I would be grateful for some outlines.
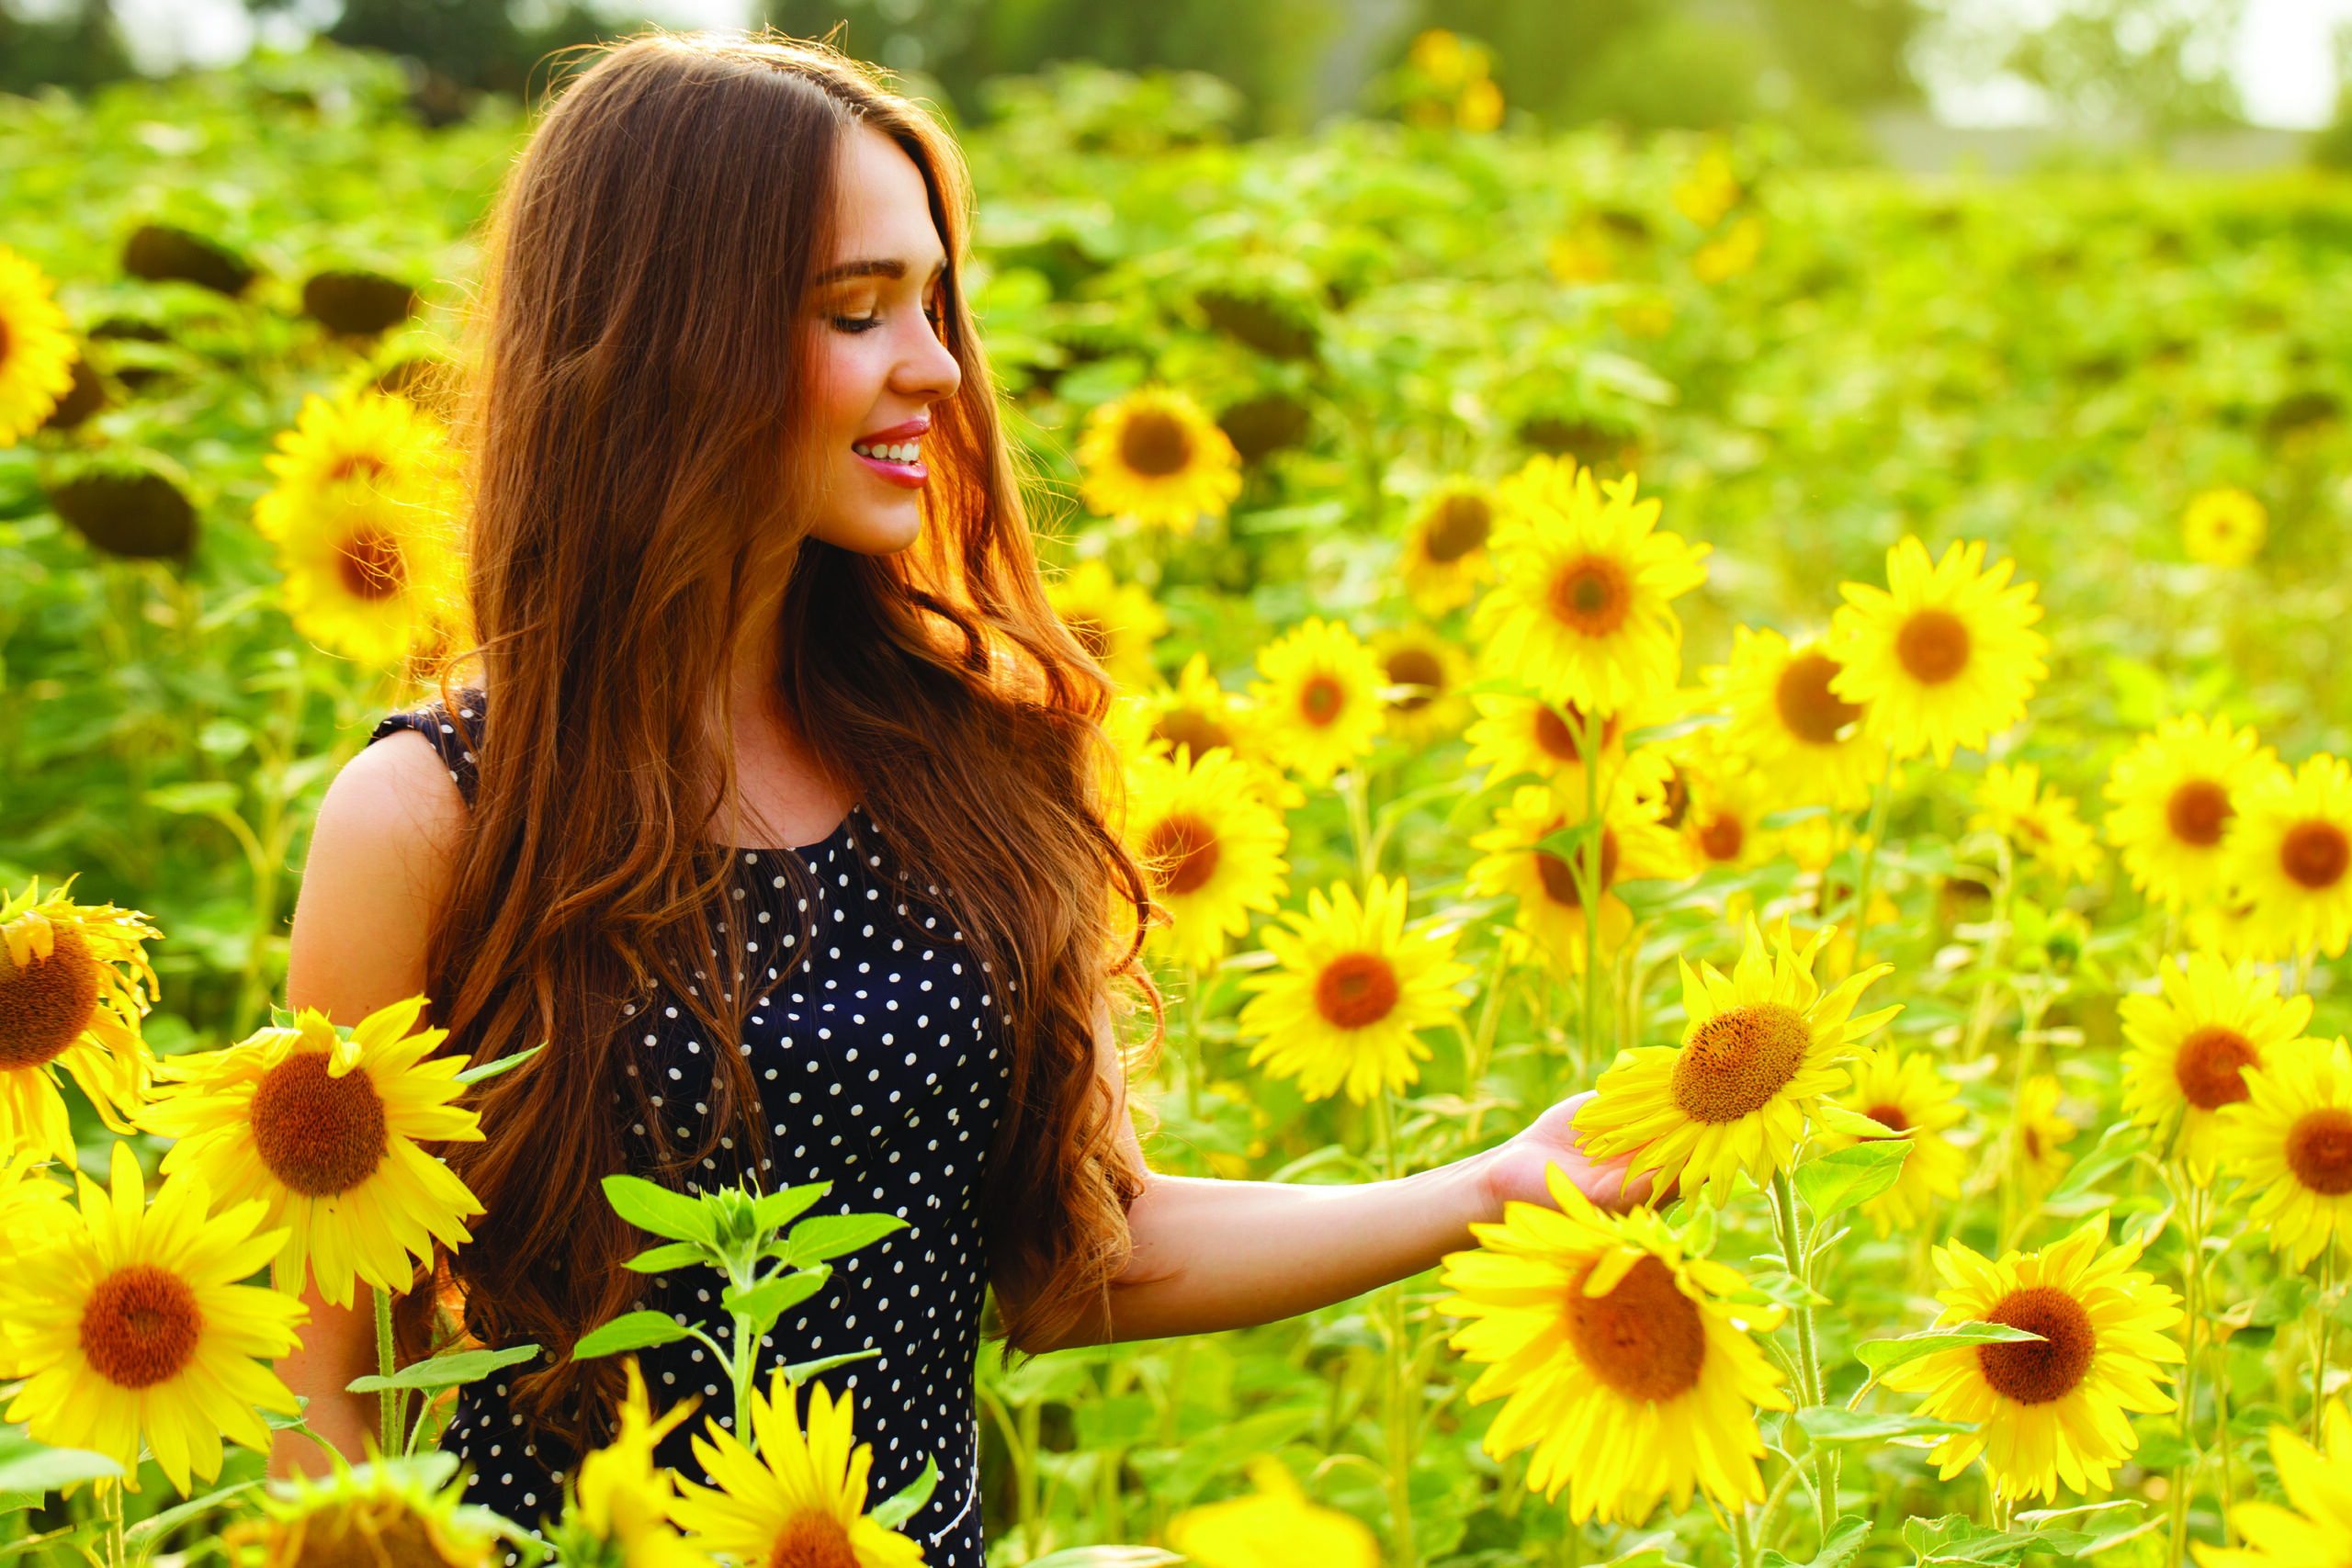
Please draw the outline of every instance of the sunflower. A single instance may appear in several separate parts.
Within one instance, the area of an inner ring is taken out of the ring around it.
[[[1147,754],[1174,756],[1186,751],[1196,760],[1215,749],[1225,748],[1250,770],[1256,795],[1281,811],[1305,804],[1305,792],[1262,752],[1256,705],[1241,694],[1225,690],[1210,671],[1206,654],[1194,653],[1185,664],[1173,685],[1164,684],[1122,696],[1115,704],[1107,727],[1122,754],[1130,758]]]
[[[1385,718],[1389,734],[1408,746],[1428,746],[1460,734],[1471,710],[1461,690],[1469,679],[1468,660],[1455,643],[1425,626],[1413,626],[1383,634],[1374,644],[1374,656],[1391,694],[1385,701]]]
[[[24,893],[0,899],[0,931],[8,967],[0,973],[0,1149],[46,1154],[71,1165],[76,1144],[53,1069],[62,1067],[83,1089],[109,1128],[128,1133],[130,1116],[146,1093],[153,1061],[139,1032],[139,1021],[147,1011],[157,985],[141,943],[161,937],[143,914],[109,906],[80,906],[71,899],[71,881],[43,898],[36,879]]]
[[[1250,1461],[1247,1471],[1256,1489],[1250,1495],[1188,1509],[1170,1521],[1166,1537],[1170,1549],[1201,1568],[1291,1568],[1310,1563],[1318,1568],[1379,1568],[1382,1559],[1377,1538],[1355,1517],[1312,1503],[1280,1460],[1263,1453]]]
[[[2184,550],[2191,560],[2212,566],[2233,567],[2247,564],[2258,554],[2267,536],[2268,516],[2262,502],[2245,491],[2234,487],[2222,487],[2200,492],[2192,499],[2183,513],[2181,527]]]
[[[1380,692],[1386,683],[1377,657],[1343,624],[1311,616],[1259,652],[1256,662],[1261,679],[1250,687],[1261,718],[1260,733],[1270,756],[1312,789],[1328,784],[1335,774],[1371,750],[1384,722]]]
[[[1666,1495],[1683,1509],[1696,1488],[1727,1508],[1762,1498],[1755,1409],[1790,1409],[1781,1377],[1749,1337],[1778,1325],[1780,1308],[1735,1306],[1724,1299],[1746,1292],[1742,1276],[1722,1264],[1685,1256],[1677,1234],[1646,1210],[1613,1218],[1596,1210],[1555,1165],[1546,1177],[1557,1211],[1517,1201],[1507,1205],[1503,1223],[1473,1224],[1478,1249],[1447,1255],[1440,1282],[1457,1293],[1437,1303],[1439,1312],[1469,1319],[1450,1341],[1467,1359],[1489,1364],[1468,1393],[1473,1402],[1508,1394],[1482,1445],[1497,1459],[1533,1444],[1527,1485],[1554,1497],[1566,1486],[1572,1520],[1639,1523]]]
[[[1251,910],[1272,911],[1283,892],[1287,867],[1282,857],[1287,836],[1283,818],[1252,790],[1250,771],[1222,748],[1193,758],[1187,748],[1173,757],[1146,754],[1130,766],[1127,807],[1128,843],[1146,869],[1155,903],[1170,916],[1170,925],[1161,941],[1181,964],[1206,968],[1219,958],[1227,937],[1246,933]]]
[[[2281,997],[2274,973],[2246,964],[2233,967],[2218,954],[2202,951],[2159,965],[2160,995],[2129,994],[2120,1001],[2120,1022],[2131,1050],[2124,1062],[2124,1107],[2136,1122],[2154,1128],[2177,1130],[2176,1146],[2200,1184],[2211,1178],[2218,1112],[2250,1097],[2244,1072],[2265,1062],[2272,1050],[2301,1037],[2312,1018],[2312,1001],[2307,996]]]
[[[13,446],[18,438],[40,427],[73,386],[76,356],[64,313],[53,301],[51,283],[34,264],[8,247],[0,244],[0,447]]]
[[[437,639],[452,618],[460,573],[445,506],[437,495],[390,491],[351,481],[314,490],[272,491],[283,504],[255,508],[255,527],[277,545],[286,609],[300,634],[338,655],[378,668],[398,667],[414,650]]]
[[[2288,1251],[2300,1270],[2338,1235],[2352,1227],[2352,1051],[2341,1038],[2331,1043],[2307,1039],[2275,1047],[2258,1064],[2242,1069],[2248,1099],[2222,1111],[2213,1149],[2222,1168],[2240,1179],[2253,1198],[2250,1225],[2267,1235],[2272,1249]]]
[[[1634,477],[1599,486],[1589,469],[1541,455],[1498,488],[1503,514],[1494,540],[1501,581],[1478,606],[1473,624],[1486,638],[1488,665],[1523,679],[1548,701],[1612,713],[1675,685],[1679,676],[1680,626],[1668,601],[1704,582],[1707,545],[1688,545],[1675,534],[1654,531],[1660,502],[1637,500]]]
[[[1763,827],[1763,818],[1782,803],[1770,791],[1768,782],[1754,772],[1737,772],[1716,746],[1710,744],[1691,749],[1691,761],[1678,773],[1685,796],[1679,829],[1690,849],[1691,863],[1702,870],[1716,866],[1747,868],[1779,858],[1778,833]]]
[[[627,1392],[618,1408],[619,1428],[609,1446],[587,1454],[579,1463],[570,1504],[557,1528],[557,1559],[573,1568],[709,1568],[708,1555],[682,1539],[670,1522],[677,1500],[673,1475],[655,1458],[655,1448],[694,1409],[692,1401],[681,1401],[657,1419],[652,1416],[644,1381],[635,1357],[626,1359]]]
[[[1486,852],[1470,869],[1467,885],[1474,895],[1516,897],[1515,930],[1551,960],[1577,974],[1585,962],[1585,916],[1578,886],[1578,867],[1542,845],[1549,836],[1583,819],[1582,792],[1569,797],[1544,785],[1522,785],[1498,810],[1493,829],[1472,838],[1472,847]],[[1611,953],[1633,930],[1632,909],[1611,889],[1623,881],[1682,875],[1687,870],[1679,840],[1656,819],[1655,807],[1640,802],[1623,787],[1604,794],[1597,862],[1600,948]],[[1580,859],[1592,854],[1589,839]]]
[[[2283,771],[2252,728],[2235,728],[2225,719],[2189,715],[2164,719],[2114,763],[2104,791],[2112,807],[2102,827],[2136,888],[2171,910],[2219,890],[2223,875],[2223,839],[2237,805],[2262,779]]]
[[[188,1493],[191,1473],[209,1482],[220,1473],[222,1438],[266,1452],[270,1431],[254,1406],[294,1416],[300,1405],[264,1361],[293,1351],[306,1309],[285,1294],[234,1282],[255,1273],[279,1249],[282,1233],[257,1230],[264,1206],[239,1202],[207,1219],[210,1195],[198,1178],[166,1181],[151,1207],[143,1201],[143,1178],[127,1142],[113,1144],[110,1194],[78,1174],[79,1213],[0,1280],[0,1334],[9,1341],[6,1359],[25,1380],[5,1415],[38,1442],[99,1451],[119,1461],[133,1491],[141,1439],[176,1491]]]
[[[1884,746],[1865,736],[1864,707],[1831,690],[1842,669],[1815,641],[1793,646],[1777,631],[1737,627],[1729,662],[1707,671],[1708,683],[1731,714],[1724,742],[1768,780],[1784,806],[1818,802],[1846,810],[1864,805],[1885,765]]]
[[[1889,1047],[1863,1051],[1851,1065],[1852,1087],[1838,1097],[1842,1104],[1885,1129],[1885,1136],[1908,1138],[1910,1147],[1895,1187],[1860,1206],[1883,1238],[1897,1228],[1909,1232],[1926,1225],[1935,1201],[1959,1196],[1966,1160],[1962,1151],[1944,1134],[1964,1119],[1964,1111],[1955,1102],[1958,1086],[1940,1075],[1933,1059],[1924,1054],[1905,1056]],[[1874,1139],[1848,1133],[1827,1133],[1820,1140],[1825,1150],[1836,1150]]]
[[[266,536],[277,538],[299,525],[298,514],[316,493],[348,485],[398,495],[436,489],[446,476],[447,441],[439,422],[407,399],[364,389],[334,401],[313,394],[305,400],[292,429],[280,432],[264,464],[279,482],[255,506],[255,523]]]
[[[868,1445],[853,1443],[851,1399],[835,1402],[820,1383],[810,1388],[805,1434],[798,1415],[798,1392],[778,1371],[766,1395],[751,1390],[748,1417],[757,1441],[757,1454],[713,1420],[691,1442],[695,1459],[717,1483],[715,1488],[681,1481],[681,1498],[671,1512],[698,1547],[738,1562],[776,1565],[823,1564],[827,1568],[896,1568],[922,1562],[921,1545],[874,1520],[864,1511],[873,1452]]]
[[[2050,1073],[2030,1076],[2020,1088],[2010,1130],[2014,1153],[2027,1187],[2036,1191],[2046,1190],[2059,1180],[2074,1161],[2064,1148],[2079,1133],[2075,1123],[2059,1111],[2064,1090],[2058,1078]]]
[[[1996,833],[2063,884],[2086,883],[2096,874],[2102,857],[2090,828],[2079,819],[2075,800],[2043,784],[2035,764],[1991,764],[1976,788],[1975,800],[1980,808],[1969,820],[1969,829]]]
[[[1254,994],[1238,1018],[1242,1036],[1261,1039],[1249,1059],[1278,1077],[1295,1077],[1306,1098],[1322,1100],[1344,1089],[1351,1102],[1364,1104],[1384,1089],[1394,1094],[1419,1078],[1415,1061],[1430,1055],[1418,1032],[1453,1021],[1463,1004],[1454,988],[1474,972],[1453,960],[1453,933],[1430,930],[1406,934],[1407,883],[1374,875],[1362,903],[1345,883],[1309,892],[1307,911],[1287,913],[1263,933],[1263,944],[1280,966],[1244,982]]]
[[[1098,515],[1133,517],[1144,524],[1189,534],[1200,515],[1224,516],[1241,490],[1239,457],[1231,441],[1188,395],[1168,389],[1144,389],[1096,408],[1090,415],[1077,453],[1084,474],[1081,497]]]
[[[2269,1429],[2269,1450],[2281,1487],[2292,1508],[2254,1499],[2233,1506],[2229,1515],[2230,1527],[2247,1542],[2245,1549],[2225,1549],[2193,1541],[2192,1550],[2201,1568],[2339,1568],[2345,1541],[2352,1539],[2352,1415],[2340,1401],[2330,1400],[2324,1417],[2324,1450],[2312,1446],[2289,1427],[2274,1423]]]
[[[2224,836],[2225,880],[2236,897],[2251,905],[2253,934],[2278,954],[2316,950],[2331,957],[2343,955],[2352,933],[2352,764],[2322,753],[2307,759],[2290,777],[2282,769],[2259,781],[2242,802]]]
[[[326,1564],[368,1562],[408,1568],[490,1568],[503,1522],[487,1509],[465,1505],[457,1456],[437,1451],[337,1468],[315,1479],[298,1472],[271,1483],[261,1502],[261,1517],[242,1521],[222,1534],[224,1554],[234,1568],[321,1568]],[[676,1568],[707,1568],[706,1559]]]
[[[1114,680],[1130,686],[1149,684],[1157,676],[1150,652],[1154,642],[1168,630],[1168,618],[1149,592],[1137,585],[1118,583],[1103,561],[1087,558],[1046,587],[1052,606],[1072,636]]]
[[[1586,1148],[1598,1158],[1630,1152],[1632,1174],[1655,1170],[1658,1188],[1681,1179],[1687,1193],[1714,1189],[1717,1204],[1728,1200],[1735,1172],[1743,1170],[1760,1186],[1791,1163],[1809,1124],[1839,1120],[1825,1114],[1822,1100],[1848,1085],[1838,1062],[1853,1055],[1852,1044],[1890,1021],[1901,1009],[1893,1007],[1858,1019],[1850,1016],[1862,989],[1892,969],[1885,964],[1858,972],[1825,994],[1813,978],[1812,963],[1832,932],[1817,930],[1800,952],[1783,923],[1768,952],[1765,935],[1751,919],[1741,957],[1729,976],[1709,964],[1681,966],[1687,1021],[1681,1045],[1622,1051],[1576,1119]]]
[[[1919,1410],[1933,1418],[1976,1424],[1976,1430],[1946,1438],[1928,1456],[1948,1482],[1981,1455],[1999,1493],[2056,1499],[2061,1483],[2080,1494],[2109,1486],[2112,1470],[2138,1447],[2126,1412],[2157,1413],[2174,1409],[2162,1363],[2180,1362],[2184,1355],[2166,1332],[2182,1320],[2177,1294],[2132,1269],[2142,1249],[2136,1242],[2101,1251],[2109,1222],[2103,1213],[2064,1240],[2036,1253],[2010,1253],[1996,1263],[1957,1242],[1935,1250],[1935,1263],[1947,1286],[1938,1325],[1973,1321],[1996,1323],[2041,1335],[2041,1340],[1968,1346],[1937,1351],[1884,1373],[1887,1387],[1926,1395]]]
[[[1580,797],[1584,713],[1571,703],[1560,710],[1536,697],[1482,691],[1472,694],[1472,705],[1480,716],[1467,730],[1470,750],[1465,766],[1489,768],[1489,778],[1497,782],[1531,773],[1539,776]],[[1603,716],[1600,747],[1604,756],[1623,755],[1620,742],[1627,728],[1615,714]]]
[[[1933,564],[1917,536],[1906,536],[1887,554],[1888,589],[1845,582],[1826,652],[1842,667],[1829,684],[1836,696],[1865,706],[1864,728],[1902,756],[1931,750],[1941,765],[1957,747],[1981,748],[1989,736],[2021,718],[2034,682],[2045,676],[2046,640],[2030,628],[2041,614],[2032,583],[2009,584],[2015,562],[2005,559],[1984,570],[1984,543],[1954,544]]]
[[[0,1271],[14,1269],[20,1258],[36,1249],[54,1231],[71,1222],[70,1190],[47,1175],[51,1162],[45,1155],[25,1150],[0,1159]],[[0,1377],[7,1376],[6,1336],[0,1334]]]
[[[146,1129],[179,1140],[164,1158],[163,1170],[199,1175],[224,1201],[258,1201],[269,1224],[288,1226],[275,1266],[278,1287],[295,1294],[313,1277],[322,1299],[340,1307],[353,1303],[356,1278],[380,1291],[405,1292],[413,1279],[413,1260],[431,1258],[435,1237],[453,1248],[470,1239],[462,1221],[483,1209],[449,1168],[418,1146],[421,1142],[481,1140],[477,1113],[459,1106],[461,1057],[431,1055],[447,1032],[430,1029],[410,1033],[426,1003],[420,996],[373,1012],[345,1037],[316,1010],[303,1011],[290,1027],[265,1028],[236,1046],[168,1060],[158,1099],[142,1118]]]
[[[1469,479],[1453,478],[1426,497],[1405,534],[1397,567],[1409,598],[1427,615],[1439,615],[1467,603],[1494,574],[1487,546],[1494,526],[1496,503],[1492,489]]]

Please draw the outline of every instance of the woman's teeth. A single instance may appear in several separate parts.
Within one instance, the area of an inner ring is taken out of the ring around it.
[[[878,460],[910,465],[918,460],[920,453],[919,442],[890,444],[865,443],[853,443],[853,452],[859,456]]]

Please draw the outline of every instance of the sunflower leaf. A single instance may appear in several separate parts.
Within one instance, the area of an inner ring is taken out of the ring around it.
[[[2094,1184],[2132,1161],[2149,1145],[2148,1130],[2134,1123],[2120,1122],[2109,1127],[2096,1146],[2078,1160],[2066,1176],[2045,1198],[2044,1203],[2061,1203],[2090,1192]]]
[[[928,1502],[940,1479],[940,1472],[935,1460],[927,1457],[924,1468],[912,1482],[872,1510],[871,1517],[885,1528],[895,1529],[917,1512]]]
[[[777,1192],[760,1196],[755,1204],[755,1217],[758,1227],[763,1233],[773,1233],[790,1224],[811,1205],[828,1194],[832,1185],[829,1182],[817,1182],[792,1187]]]
[[[830,1280],[831,1267],[823,1266],[803,1270],[778,1270],[741,1290],[731,1285],[721,1293],[721,1305],[726,1311],[747,1317],[754,1332],[764,1336],[783,1313],[814,1294]]]
[[[546,1050],[546,1042],[463,1070],[457,1074],[454,1081],[469,1086],[501,1075],[523,1065]]]
[[[786,1262],[799,1268],[855,1251],[906,1226],[906,1222],[894,1216],[875,1214],[820,1215],[802,1222],[792,1228],[782,1255]]]
[[[119,1477],[123,1472],[120,1463],[109,1456],[88,1450],[53,1447],[32,1440],[18,1430],[0,1428],[0,1494],[32,1494],[23,1506],[37,1502],[40,1494],[89,1480]]]
[[[1796,1423],[1816,1442],[1877,1441],[1898,1437],[1957,1434],[1972,1430],[1972,1427],[1932,1419],[1911,1413],[1877,1413],[1853,1412],[1833,1405],[1810,1406],[1796,1413]]]
[[[1855,1356],[1877,1376],[1937,1351],[1984,1344],[2037,1342],[2045,1337],[2008,1325],[1984,1322],[1966,1322],[1901,1337],[1865,1340],[1855,1346]]]
[[[602,1186],[610,1204],[623,1219],[643,1230],[672,1240],[693,1241],[715,1245],[718,1239],[717,1217],[701,1202],[640,1178],[615,1174],[603,1179]]]
[[[845,1365],[878,1357],[882,1352],[877,1348],[868,1348],[783,1366],[778,1369],[787,1382],[797,1386],[823,1372]]]
[[[1891,1139],[1860,1144],[1828,1154],[1798,1167],[1793,1175],[1795,1189],[1818,1221],[1884,1193],[1898,1181],[1911,1145],[1906,1140]]]
[[[575,1361],[673,1343],[689,1337],[691,1331],[664,1313],[648,1310],[622,1314],[582,1337],[573,1347],[571,1358]]]
[[[346,1392],[356,1393],[442,1389],[479,1381],[495,1371],[532,1359],[540,1353],[540,1347],[535,1344],[493,1350],[471,1350],[445,1355],[416,1362],[389,1376],[366,1375],[346,1384]]]
[[[669,1243],[640,1253],[625,1261],[624,1267],[639,1273],[659,1273],[672,1269],[687,1267],[711,1261],[710,1250],[701,1243],[688,1241]]]
[[[193,1521],[228,1500],[259,1485],[259,1479],[254,1479],[227,1486],[164,1510],[125,1529],[122,1537],[126,1547],[141,1548],[184,1524]]]

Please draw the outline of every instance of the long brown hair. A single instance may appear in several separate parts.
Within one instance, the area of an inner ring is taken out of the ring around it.
[[[1008,1339],[1044,1344],[1088,1314],[1125,1259],[1133,1179],[1114,1149],[1119,1111],[1097,1077],[1094,1033],[1106,997],[1132,974],[1141,875],[1105,822],[1102,729],[1110,688],[1046,602],[984,356],[956,273],[968,230],[969,186],[954,143],[920,111],[832,51],[805,43],[650,33],[603,51],[546,113],[508,181],[490,232],[469,445],[474,473],[469,584],[488,712],[472,812],[427,957],[428,989],[456,1046],[481,1061],[547,1040],[538,1059],[484,1086],[484,1142],[446,1151],[487,1210],[471,1245],[443,1261],[473,1332],[493,1345],[537,1341],[552,1364],[515,1380],[514,1407],[539,1432],[579,1449],[605,1432],[616,1393],[608,1362],[570,1363],[571,1342],[628,1305],[642,1283],[619,1265],[646,1242],[608,1211],[597,1181],[625,1166],[622,1123],[614,1098],[646,1092],[622,1067],[624,1010],[658,985],[718,1039],[737,1039],[750,988],[720,973],[699,986],[732,855],[719,846],[734,778],[725,679],[762,580],[785,570],[778,705],[818,765],[846,789],[1004,984],[1012,1082],[981,1197]],[[808,538],[787,457],[804,373],[797,330],[805,288],[826,254],[838,147],[861,123],[892,138],[922,170],[948,257],[938,330],[963,370],[959,392],[933,409],[922,539],[899,556],[863,557]],[[751,1067],[722,1050],[704,1146],[663,1151],[682,1172],[728,1135],[763,1147]]]

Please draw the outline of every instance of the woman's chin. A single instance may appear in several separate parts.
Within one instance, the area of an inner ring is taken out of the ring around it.
[[[854,553],[870,556],[885,556],[899,553],[912,546],[921,535],[922,523],[921,507],[910,500],[904,505],[864,511],[855,515],[827,518],[811,530],[811,536]]]

